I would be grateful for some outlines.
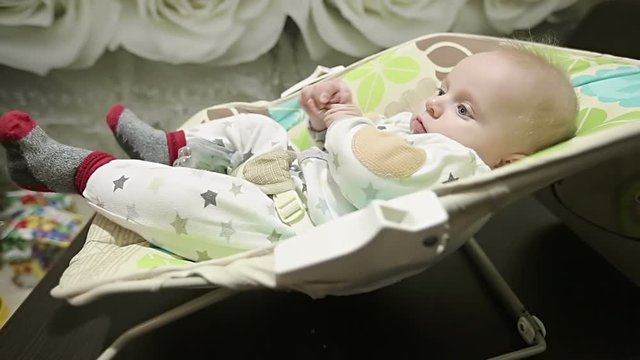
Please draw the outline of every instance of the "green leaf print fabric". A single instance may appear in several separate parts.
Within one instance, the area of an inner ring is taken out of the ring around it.
[[[415,58],[408,56],[399,56],[392,52],[388,52],[366,63],[347,73],[344,77],[346,81],[361,80],[355,91],[357,100],[363,112],[369,112],[376,108],[383,100],[385,96],[385,85],[386,81],[398,84],[403,84],[415,80],[420,72],[420,66]]]

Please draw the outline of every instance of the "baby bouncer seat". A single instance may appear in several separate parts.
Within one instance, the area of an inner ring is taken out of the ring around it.
[[[513,164],[470,178],[447,181],[437,187],[387,201],[376,201],[366,208],[304,232],[290,239],[238,254],[195,263],[177,257],[153,246],[140,237],[101,215],[95,216],[82,250],[73,258],[51,295],[77,305],[88,303],[108,294],[145,291],[160,294],[163,289],[212,287],[212,291],[133,328],[122,335],[102,354],[101,359],[111,358],[131,339],[241,291],[256,289],[294,290],[319,298],[329,295],[349,295],[371,291],[394,283],[423,271],[453,252],[464,248],[492,289],[498,294],[514,317],[517,330],[527,344],[525,348],[498,356],[494,359],[515,359],[534,355],[546,349],[544,326],[538,318],[530,314],[499,274],[473,237],[492,215],[512,202],[580,171],[621,155],[636,152],[640,146],[640,107],[627,99],[640,96],[640,89],[627,81],[640,73],[640,61],[545,45],[521,42],[548,57],[568,72],[580,100],[580,110],[576,120],[578,129],[574,138],[541,151]],[[438,83],[457,62],[471,54],[491,49],[503,40],[491,37],[448,33],[424,36],[381,52],[346,67],[328,68],[318,67],[316,72],[288,90],[278,100],[216,105],[198,112],[183,124],[182,128],[240,113],[259,113],[269,116],[287,129],[295,144],[303,150],[313,143],[306,129],[306,117],[299,105],[298,92],[303,86],[325,78],[341,77],[348,83],[362,111],[389,115],[412,109],[421,98],[419,94],[435,91]]]

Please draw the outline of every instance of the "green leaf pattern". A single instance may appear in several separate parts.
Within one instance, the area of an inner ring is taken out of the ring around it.
[[[360,106],[363,111],[366,112],[372,111],[381,101],[384,95],[385,90],[384,79],[381,74],[373,73],[363,79],[357,90],[357,99]]]
[[[308,131],[306,123],[300,123],[288,130],[288,135],[292,142],[301,150],[305,150],[310,148],[315,145],[315,144]]]
[[[608,118],[608,114],[604,109],[593,107],[588,107],[580,110],[577,117],[577,130],[576,135],[580,136],[587,134],[609,127],[619,124],[640,120],[640,111],[634,111],[628,112],[610,119]]]
[[[382,102],[385,97],[387,81],[396,84],[404,84],[416,79],[420,72],[420,65],[416,59],[410,56],[399,56],[392,52],[387,52],[345,74],[343,78],[348,81],[359,81],[356,91],[356,98],[361,109],[365,112],[370,112],[377,108]]]
[[[560,49],[539,47],[532,47],[531,49],[536,53],[550,60],[554,64],[558,66],[571,76],[585,71],[593,66],[600,65],[614,64],[617,65],[625,63],[617,59],[607,57],[602,55],[586,56],[569,53]]]
[[[632,111],[610,118],[606,110],[598,107],[587,107],[581,109],[577,116],[577,125],[576,136],[583,136],[608,128],[621,124],[633,121],[640,121],[640,111]],[[538,158],[543,157],[551,153],[560,152],[571,146],[570,141],[561,143],[540,151],[539,151],[529,157]]]

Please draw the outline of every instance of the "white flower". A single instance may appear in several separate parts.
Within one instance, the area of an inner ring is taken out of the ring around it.
[[[417,1],[393,0],[307,0],[296,2],[295,9],[290,10],[290,15],[300,27],[312,57],[317,58],[324,55],[323,50],[327,46],[349,55],[357,57],[367,56],[383,48],[390,47],[426,34],[448,31],[455,19],[459,10],[467,0],[439,0]],[[309,14],[305,13],[305,8],[309,8]],[[320,40],[325,44],[316,44]]]
[[[111,48],[122,46],[130,52],[147,59],[166,62],[175,64],[212,62],[218,65],[230,65],[253,60],[270,50],[279,38],[287,16],[282,9],[281,0],[136,0],[123,2],[123,11],[120,26]]]
[[[449,31],[457,33],[476,34],[480,34],[492,36],[498,36],[501,34],[489,24],[484,8],[484,4],[483,0],[468,0],[464,6],[459,11],[456,18]]]
[[[66,67],[77,68],[90,66],[102,55],[114,32],[117,21],[120,5],[112,0],[5,0],[0,3],[0,63],[16,68],[43,75],[52,69]]]
[[[554,12],[561,10],[573,4],[577,0],[485,0],[484,5],[486,17],[491,25],[497,30],[506,34],[512,33],[514,30],[531,28],[537,25],[543,21]]]

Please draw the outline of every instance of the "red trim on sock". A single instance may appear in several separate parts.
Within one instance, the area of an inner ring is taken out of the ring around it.
[[[25,112],[14,110],[6,113],[0,117],[0,142],[18,141],[23,138],[33,130],[38,124]]]
[[[178,130],[173,132],[167,132],[166,136],[168,147],[169,161],[168,165],[172,165],[175,160],[177,159],[178,155],[178,150],[186,145],[186,139],[185,134],[183,130]]]
[[[116,159],[115,157],[107,153],[102,152],[98,151],[93,151],[83,160],[76,171],[74,182],[75,187],[78,194],[82,194],[91,175],[100,167],[106,164],[111,161]]]
[[[113,134],[116,134],[116,128],[122,112],[123,112],[125,108],[122,104],[117,104],[113,106],[112,107],[107,114],[106,119],[107,123]]]

